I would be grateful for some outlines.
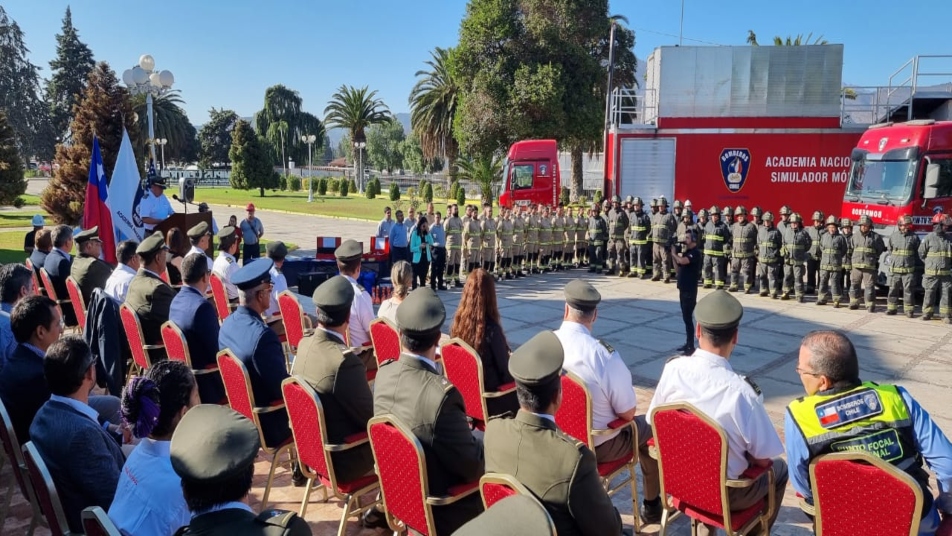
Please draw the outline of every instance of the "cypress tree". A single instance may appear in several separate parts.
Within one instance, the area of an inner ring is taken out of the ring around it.
[[[78,33],[72,23],[71,10],[67,7],[62,26],[61,33],[56,35],[56,56],[50,63],[51,77],[46,87],[45,97],[49,108],[52,135],[62,140],[66,137],[74,106],[81,99],[86,87],[89,74],[95,66],[92,52],[86,44],[80,41]]]
[[[0,110],[0,205],[12,205],[18,207],[23,206],[23,201],[19,196],[25,193],[27,185],[24,175],[24,168],[17,148],[15,134],[9,124],[5,113]]]

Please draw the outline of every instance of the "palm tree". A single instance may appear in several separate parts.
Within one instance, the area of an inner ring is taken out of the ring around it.
[[[377,90],[370,91],[367,86],[360,88],[342,85],[332,97],[324,111],[326,124],[331,127],[345,129],[355,143],[361,142],[366,143],[366,129],[371,125],[383,123],[390,120],[392,116],[388,108],[381,99],[377,99]],[[362,173],[358,180],[358,187],[362,190]]]
[[[412,89],[408,100],[411,107],[411,128],[418,138],[425,158],[430,159],[440,156],[447,160],[450,181],[456,180],[456,161],[459,150],[458,144],[453,136],[452,129],[458,102],[459,88],[453,80],[447,66],[450,50],[437,47],[431,53],[431,59],[425,62],[429,69],[417,71],[414,76],[421,77]]]
[[[459,158],[457,164],[459,168],[458,173],[459,180],[467,180],[474,184],[479,185],[483,203],[492,203],[494,198],[494,186],[502,179],[503,169],[503,159],[497,154],[487,154],[474,157],[469,155]]]
[[[773,39],[773,46],[795,46],[818,45],[825,45],[829,42],[824,39],[822,35],[813,40],[813,33],[811,32],[805,36],[799,33],[796,37],[788,36],[785,38],[776,35]],[[752,30],[748,30],[748,35],[746,41],[750,46],[759,46],[755,32]]]
[[[189,120],[182,107],[185,103],[181,97],[179,90],[173,90],[157,97],[153,97],[154,132],[156,139],[164,138],[168,140],[166,151],[176,154],[185,153],[192,134]],[[148,120],[146,96],[140,94],[132,97],[133,107],[138,117],[137,127],[139,131],[138,143],[140,154],[147,154],[149,139]]]

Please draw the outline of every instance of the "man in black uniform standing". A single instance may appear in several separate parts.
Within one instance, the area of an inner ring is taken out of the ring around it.
[[[690,229],[684,232],[683,242],[676,246],[671,246],[671,257],[677,267],[677,285],[679,292],[682,315],[686,331],[686,344],[678,349],[684,355],[690,355],[695,351],[693,314],[697,300],[698,284],[701,268],[701,254],[696,247],[697,235],[695,230]]]

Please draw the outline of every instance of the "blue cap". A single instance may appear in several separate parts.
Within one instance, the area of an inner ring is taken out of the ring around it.
[[[246,290],[254,288],[267,281],[271,281],[270,270],[274,264],[272,260],[268,258],[259,258],[245,265],[233,274],[231,278],[232,283],[242,290]]]

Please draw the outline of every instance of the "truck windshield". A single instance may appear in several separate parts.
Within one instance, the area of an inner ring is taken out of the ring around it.
[[[512,190],[531,188],[533,185],[534,165],[530,163],[526,164],[519,164],[518,163],[510,165],[511,173],[510,177],[511,183]]]
[[[874,198],[878,200],[884,199],[902,204],[909,199],[913,189],[917,165],[916,161],[908,160],[865,160],[854,162],[847,191],[847,196],[856,196],[862,198]]]

